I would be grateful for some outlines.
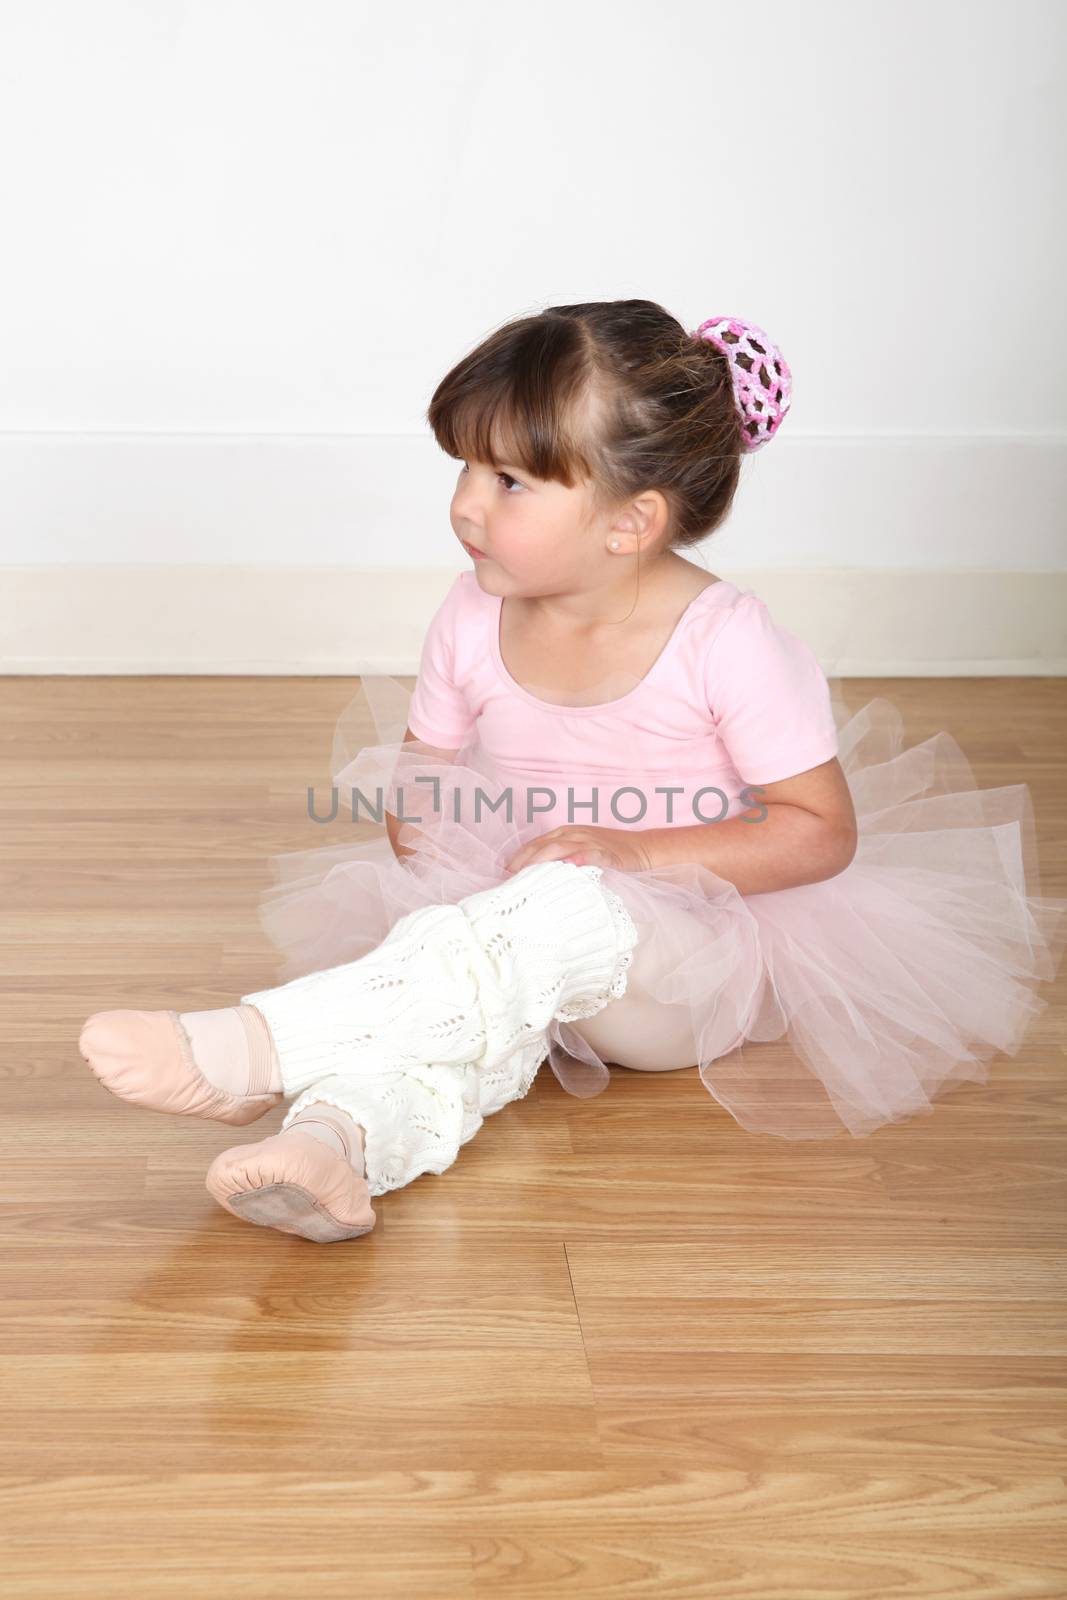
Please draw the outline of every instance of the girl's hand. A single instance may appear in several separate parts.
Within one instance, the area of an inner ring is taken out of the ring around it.
[[[641,842],[641,832],[584,825],[566,825],[551,830],[526,844],[505,867],[506,873],[513,874],[536,862],[551,860],[567,860],[579,865],[594,865],[626,871],[650,870],[651,862]]]

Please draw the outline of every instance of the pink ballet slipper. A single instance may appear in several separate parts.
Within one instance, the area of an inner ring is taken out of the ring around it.
[[[223,1207],[241,1219],[323,1243],[339,1241],[370,1232],[376,1223],[366,1178],[357,1175],[350,1162],[313,1135],[302,1132],[295,1126],[256,1143],[241,1144],[221,1153],[209,1167],[205,1181],[207,1190]]]
[[[188,1037],[176,1011],[113,1010],[94,1014],[85,1022],[78,1040],[80,1052],[99,1081],[117,1097],[163,1112],[198,1116],[241,1126],[265,1115],[285,1097],[279,1092],[238,1096],[217,1088],[205,1078],[195,1062]]]

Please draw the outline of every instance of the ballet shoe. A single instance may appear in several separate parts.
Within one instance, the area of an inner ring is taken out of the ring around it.
[[[196,1116],[242,1126],[263,1116],[285,1097],[279,1092],[241,1096],[221,1090],[206,1079],[194,1060],[189,1039],[176,1011],[113,1010],[92,1014],[84,1024],[78,1042],[80,1052],[99,1081],[117,1097],[161,1112]]]
[[[206,1190],[229,1212],[243,1220],[324,1243],[340,1241],[370,1232],[378,1220],[371,1206],[368,1184],[341,1155],[311,1134],[304,1133],[294,1126],[258,1142],[235,1146],[221,1153],[209,1167],[205,1181]]]

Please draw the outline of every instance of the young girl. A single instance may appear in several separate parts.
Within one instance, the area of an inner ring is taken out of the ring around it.
[[[460,464],[450,510],[453,533],[471,560],[431,621],[413,694],[388,675],[369,675],[338,722],[332,771],[354,819],[385,823],[373,839],[276,856],[261,920],[288,964],[288,981],[213,1012],[100,1012],[87,1020],[78,1045],[109,1090],[141,1105],[245,1125],[292,1097],[279,1134],[225,1150],[208,1170],[207,1189],[235,1216],[324,1242],[356,1236],[375,1226],[370,1198],[449,1167],[488,1115],[527,1093],[545,1058],[567,1091],[590,1096],[608,1086],[608,1063],[645,1071],[697,1068],[708,1093],[748,1131],[794,1138],[858,1135],[932,1109],[934,1098],[959,1081],[986,1082],[994,1053],[1016,1054],[1067,943],[1067,900],[1041,897],[1031,803],[1025,784],[979,790],[959,745],[945,732],[904,750],[900,712],[881,698],[850,714],[804,642],[775,622],[760,598],[683,556],[726,520],[745,456],[770,442],[790,408],[791,371],[760,327],[712,317],[691,334],[653,302],[621,301],[555,307],[503,326],[450,371],[434,393],[427,418],[439,445]],[[350,748],[349,718],[370,708],[378,742]]]

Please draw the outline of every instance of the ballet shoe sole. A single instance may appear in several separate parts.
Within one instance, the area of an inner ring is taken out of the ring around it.
[[[240,1219],[324,1243],[357,1237],[371,1231],[377,1222],[365,1177],[357,1177],[349,1163],[311,1134],[294,1130],[287,1135],[275,1135],[257,1145],[238,1146],[217,1156],[206,1174],[205,1186],[216,1202]]]
[[[289,1182],[278,1182],[228,1197],[224,1205],[244,1220],[304,1237],[319,1243],[336,1242],[370,1233],[374,1226],[353,1228],[345,1227],[302,1186]]]

